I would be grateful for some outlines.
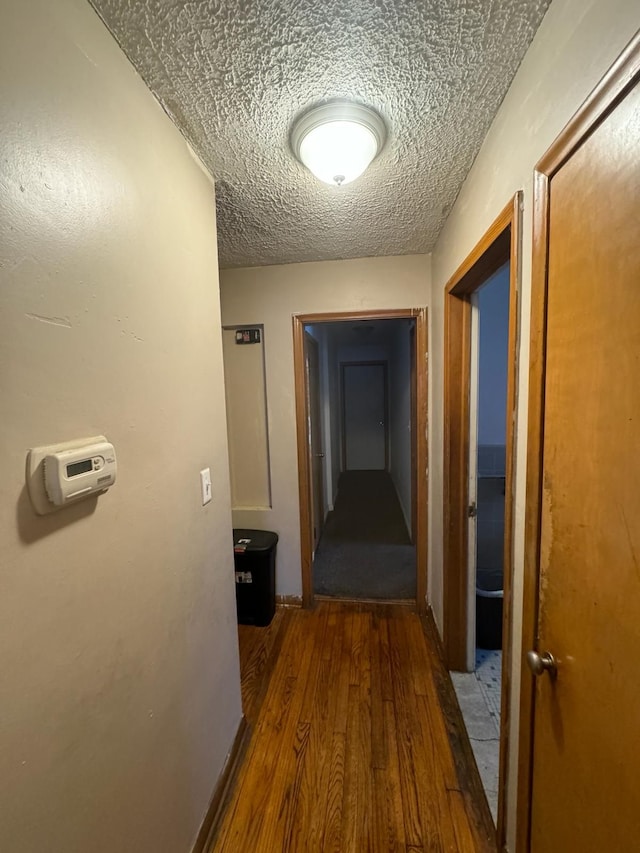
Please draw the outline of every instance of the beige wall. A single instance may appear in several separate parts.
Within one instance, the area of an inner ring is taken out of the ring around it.
[[[223,333],[223,352],[226,398],[232,508],[269,508],[271,503],[264,364],[264,343],[236,344],[236,329],[224,328]]]
[[[513,681],[514,726],[511,743],[516,744],[520,649],[518,643],[521,621],[527,402],[527,378],[531,264],[532,176],[534,165],[640,26],[640,13],[637,0],[554,0],[513,82],[443,230],[433,255],[432,366],[432,447],[442,448],[443,328],[443,286],[518,188],[524,190],[521,302],[521,332],[519,389],[515,529],[515,671]],[[441,621],[442,511],[442,450],[432,455],[431,474],[431,495],[430,560],[434,577],[432,592],[436,614]],[[517,753],[513,749],[510,759],[510,801],[512,818]],[[514,850],[514,825],[512,819],[509,828],[510,849]]]
[[[364,259],[225,270],[221,271],[222,320],[225,325],[264,323],[268,414],[272,480],[272,509],[267,511],[237,511],[233,514],[235,526],[273,530],[279,533],[277,572],[277,590],[279,594],[301,595],[299,512],[293,362],[292,314],[304,313],[416,307],[427,305],[430,282],[430,257],[423,255]]]
[[[235,618],[213,187],[176,131],[85,0],[0,0],[0,463],[1,592],[0,597],[0,803],[0,849],[17,853],[127,853],[186,853],[190,850],[241,715]],[[104,432],[117,447],[119,482],[93,506],[88,501],[45,518],[34,517],[24,490],[24,463],[28,447]],[[214,500],[204,509],[200,503],[199,469],[212,466]]]

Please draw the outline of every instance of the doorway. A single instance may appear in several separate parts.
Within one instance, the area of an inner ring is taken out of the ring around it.
[[[488,794],[497,795],[493,808],[499,846],[504,845],[508,741],[512,619],[511,596],[513,563],[512,544],[513,464],[517,338],[517,288],[519,261],[521,193],[517,193],[445,287],[445,345],[444,636],[445,654],[449,670],[472,676],[452,676],[460,682],[475,693],[474,721],[481,729],[468,725],[468,732]],[[489,653],[476,656],[476,635],[484,646],[502,646],[501,661],[496,648],[482,650]],[[489,345],[485,359],[480,359],[482,326]],[[498,357],[492,350],[497,328],[498,324],[502,341]],[[483,383],[479,365],[489,359]],[[494,286],[502,303],[491,305]],[[489,402],[486,412],[479,404]],[[496,357],[502,364],[496,372]],[[483,719],[477,720],[478,707]]]
[[[369,563],[368,579],[362,571],[362,584],[356,584],[353,595],[342,585],[325,592],[326,572],[323,578],[320,558],[331,535],[362,558],[363,549],[376,544],[375,539],[387,534],[395,519],[404,531],[404,540],[379,543],[395,549],[405,548],[411,552],[410,576],[412,601],[422,610],[426,606],[427,498],[426,467],[426,309],[410,309],[375,312],[293,316],[300,498],[303,604],[310,607],[316,594],[347,598],[388,600],[400,597],[388,586],[389,571],[382,584],[373,584],[370,561],[358,558],[363,568]],[[303,356],[304,333],[310,330],[319,342],[325,389],[322,420],[326,523],[318,548],[314,548],[310,509],[314,491],[310,435],[310,414]],[[399,338],[403,326],[406,363],[402,383],[395,379],[393,335]],[[394,396],[402,385],[404,402],[396,406]],[[359,531],[350,540],[343,535],[346,529]],[[358,576],[353,572],[351,580],[355,583]]]
[[[452,672],[451,676],[493,818],[497,823],[501,697],[503,598],[504,594],[504,540],[508,352],[510,276],[510,265],[508,261],[471,295],[470,380],[468,555],[469,573],[468,610],[468,632],[470,673]]]
[[[415,438],[416,424],[411,422],[410,364],[414,357],[410,347],[415,319],[390,319],[344,323],[324,323],[316,326],[323,340],[327,359],[328,380],[325,397],[330,423],[339,421],[339,429],[330,429],[326,435],[328,495],[326,524],[313,560],[313,585],[315,595],[352,600],[416,601],[416,558],[412,535],[411,446]]]

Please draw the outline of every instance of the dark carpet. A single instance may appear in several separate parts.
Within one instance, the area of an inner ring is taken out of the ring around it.
[[[313,571],[315,593],[334,597],[384,599],[416,599],[415,550],[411,543],[395,488],[389,473],[382,471],[349,471],[341,474],[334,510],[329,513],[315,556]]]

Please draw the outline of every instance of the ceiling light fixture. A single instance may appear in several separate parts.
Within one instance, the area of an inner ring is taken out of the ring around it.
[[[348,102],[333,102],[313,108],[298,119],[292,128],[291,144],[296,157],[321,181],[334,186],[341,186],[351,182],[361,175],[384,146],[386,135],[385,124],[380,115],[369,107]]]

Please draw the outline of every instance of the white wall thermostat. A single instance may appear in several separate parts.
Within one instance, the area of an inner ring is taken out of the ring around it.
[[[105,491],[115,483],[117,470],[116,454],[113,445],[102,435],[76,441],[34,448],[29,453],[27,461],[27,484],[31,501],[37,513],[42,515]]]

